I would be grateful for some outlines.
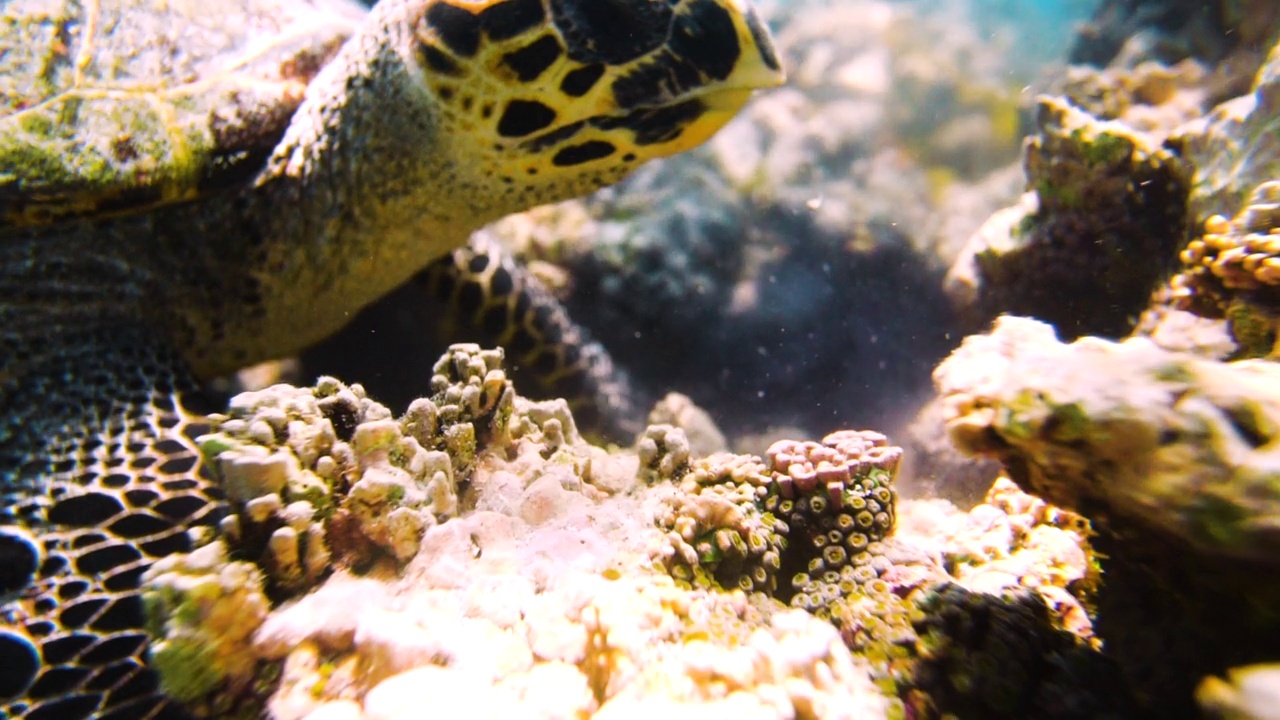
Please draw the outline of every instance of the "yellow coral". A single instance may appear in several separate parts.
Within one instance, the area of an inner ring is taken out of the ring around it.
[[[1171,280],[1174,307],[1203,313],[1216,311],[1219,317],[1224,313],[1231,297],[1238,291],[1280,286],[1280,181],[1269,181],[1257,186],[1243,209],[1231,220],[1215,214],[1205,220],[1203,235],[1189,243],[1179,256],[1184,269]]]

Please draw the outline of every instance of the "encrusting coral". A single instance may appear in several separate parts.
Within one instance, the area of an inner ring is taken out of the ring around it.
[[[853,593],[857,587],[877,579],[877,571],[872,565],[881,541],[890,534],[895,522],[895,498],[891,484],[901,460],[901,448],[888,444],[886,436],[872,431],[842,431],[826,436],[821,442],[784,440],[774,443],[765,453],[774,478],[763,506],[787,523],[789,547],[783,558],[783,571],[791,575],[791,605],[812,611],[821,618],[829,616],[828,604]]]

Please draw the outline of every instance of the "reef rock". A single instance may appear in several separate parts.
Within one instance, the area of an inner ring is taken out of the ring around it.
[[[948,412],[950,437],[961,450],[997,457],[1023,489],[1088,517],[1095,527],[1105,580],[1098,595],[1098,630],[1109,652],[1121,663],[1147,708],[1162,717],[1189,717],[1194,706],[1189,691],[1199,677],[1235,666],[1280,658],[1280,628],[1270,610],[1280,598],[1280,582],[1275,581],[1280,547],[1280,365],[1258,360],[1225,363],[1165,350],[1140,337],[1116,343],[1086,337],[1068,345],[1059,342],[1050,326],[1027,319],[1004,317],[988,335],[970,337],[934,374]]]
[[[1220,105],[1208,114],[1183,128],[1175,139],[1181,151],[1195,167],[1189,200],[1191,216],[1201,223],[1214,214],[1230,217],[1243,209],[1246,200],[1260,184],[1280,178],[1280,43],[1272,46],[1265,62],[1259,70],[1248,93]]]
[[[1016,206],[995,214],[977,231],[948,274],[947,289],[977,325],[1002,312],[1033,316],[1054,324],[1068,335],[1098,334],[1116,337],[1126,335],[1171,262],[1183,232],[1183,214],[1189,171],[1182,161],[1155,138],[1117,121],[1102,121],[1061,99],[1042,96],[1037,117],[1039,133],[1026,144],[1024,166],[1030,191]]]

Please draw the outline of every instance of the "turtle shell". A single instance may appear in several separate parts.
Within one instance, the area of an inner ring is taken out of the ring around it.
[[[366,9],[350,0],[9,0],[0,5],[0,227],[38,225],[69,217],[124,213],[190,199],[253,177],[282,136],[311,79],[336,52],[363,17]]]

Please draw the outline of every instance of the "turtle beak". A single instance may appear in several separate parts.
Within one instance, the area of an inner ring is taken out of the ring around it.
[[[740,51],[739,59],[730,75],[723,81],[724,87],[752,90],[782,86],[786,78],[768,28],[753,8],[743,0],[720,0],[734,20]],[[715,0],[701,0],[706,2]]]
[[[702,114],[687,126],[678,139],[668,145],[665,152],[680,152],[701,144],[733,118],[743,107],[755,91],[780,86],[785,82],[785,75],[775,50],[771,34],[754,9],[743,0],[685,0],[678,11],[693,16],[713,16],[723,18],[726,13],[732,24],[736,43],[726,40],[727,32],[714,33],[708,32],[693,45],[706,44],[702,51],[722,57],[737,52],[728,74],[686,93],[684,99],[697,103]]]

